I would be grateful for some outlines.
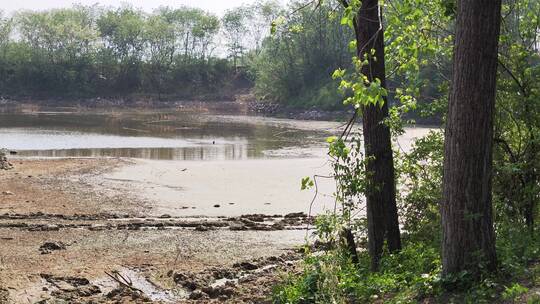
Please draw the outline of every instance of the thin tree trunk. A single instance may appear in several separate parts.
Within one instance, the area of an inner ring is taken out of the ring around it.
[[[354,237],[354,236],[350,228],[344,228],[341,232],[341,238],[342,246],[344,246],[347,250],[350,256],[353,263],[353,264],[358,265],[359,263],[359,259],[356,247],[356,243]]]
[[[459,0],[456,27],[456,34],[454,52],[453,81],[449,99],[449,106],[445,136],[445,153],[443,187],[443,198],[441,207],[443,235],[442,253],[443,275],[456,274],[462,271],[467,271],[474,275],[478,274],[483,264],[488,270],[495,270],[496,262],[495,239],[492,216],[492,154],[493,120],[496,86],[497,53],[500,22],[501,0]]]
[[[393,252],[401,250],[401,243],[396,202],[394,167],[390,129],[384,122],[384,119],[388,117],[388,104],[385,97],[382,107],[378,105],[369,105],[362,108],[363,119],[363,130],[366,157],[373,159],[367,163],[368,180],[370,187],[366,195],[367,203],[368,235],[369,250],[372,261],[372,270],[377,271],[384,244],[386,238],[389,251]],[[363,0],[354,23],[359,58],[368,58],[368,64],[363,67],[361,73],[367,76],[369,82],[379,79],[382,87],[386,88],[383,30],[378,0]]]

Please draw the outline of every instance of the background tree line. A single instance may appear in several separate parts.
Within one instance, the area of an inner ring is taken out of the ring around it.
[[[10,16],[0,15],[0,94],[5,96],[60,97],[126,96],[136,94],[155,96],[194,97],[209,95],[227,95],[235,85],[242,85],[244,76],[239,74],[240,59],[247,51],[260,49],[263,39],[268,31],[268,25],[278,9],[274,2],[258,3],[227,12],[223,18],[196,8],[184,7],[176,9],[162,7],[149,14],[130,6],[115,8],[76,5],[70,8],[41,11],[21,11]]]
[[[303,1],[292,1],[285,7],[273,0],[261,1],[227,10],[221,18],[197,8],[183,7],[175,9],[163,6],[149,14],[130,6],[115,8],[76,5],[70,8],[36,12],[22,11],[9,16],[0,14],[0,96],[10,97],[51,98],[123,97],[140,95],[156,99],[189,98],[209,98],[213,99],[232,98],[235,93],[252,92],[258,100],[281,103],[291,107],[315,107],[334,110],[341,106],[342,97],[335,89],[337,82],[331,79],[332,71],[351,66],[349,43],[354,36],[340,24],[342,13],[332,2],[322,3],[318,10],[298,10]],[[275,21],[293,25],[280,27],[271,35],[269,26]]]
[[[221,17],[196,8],[184,7],[176,9],[165,7],[146,13],[130,6],[115,8],[76,5],[70,8],[38,12],[24,11],[8,16],[0,15],[0,95],[10,97],[52,98],[119,97],[141,95],[156,99],[187,98],[232,98],[235,93],[251,91],[258,100],[280,103],[290,107],[314,107],[326,109],[339,109],[343,98],[334,88],[339,84],[330,77],[335,69],[351,67],[350,43],[354,35],[341,25],[343,13],[334,2],[322,2],[317,10],[299,10],[303,1],[292,1],[285,7],[272,0],[267,0],[229,10]],[[274,33],[270,34],[271,22],[282,23]],[[390,82],[400,81],[396,76]],[[426,77],[435,76],[428,71]]]

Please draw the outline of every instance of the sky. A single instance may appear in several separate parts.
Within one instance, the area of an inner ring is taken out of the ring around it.
[[[0,0],[0,10],[1,10],[9,14],[17,10],[23,9],[40,10],[54,8],[69,7],[74,3],[86,5],[92,5],[98,3],[101,5],[109,6],[118,6],[124,3],[129,3],[136,7],[149,12],[160,6],[178,7],[184,5],[194,7],[198,7],[216,14],[222,15],[225,10],[239,6],[243,4],[247,4],[255,2],[255,0]]]

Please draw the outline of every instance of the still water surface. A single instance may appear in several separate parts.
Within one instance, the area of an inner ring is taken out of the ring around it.
[[[313,156],[313,151],[307,148],[321,143],[331,130],[337,127],[338,123],[306,122],[299,122],[291,120],[243,116],[220,115],[195,113],[186,111],[105,111],[103,112],[30,112],[0,113],[0,147],[16,150],[21,156],[40,157],[125,157],[164,160],[231,160],[284,157]]]

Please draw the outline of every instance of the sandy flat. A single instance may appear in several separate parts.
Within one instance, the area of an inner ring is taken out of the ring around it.
[[[111,183],[130,189],[132,193],[152,202],[151,215],[171,214],[177,216],[233,216],[256,213],[269,214],[282,214],[294,212],[308,212],[310,203],[313,197],[313,191],[300,191],[301,178],[308,176],[330,174],[329,164],[323,159],[272,159],[270,160],[223,161],[202,162],[198,161],[157,161],[139,160],[136,164],[123,167],[105,176]],[[326,209],[333,209],[334,201],[331,196],[335,188],[334,182],[330,179],[320,179],[319,186],[320,194],[314,204],[313,213],[319,213]]]
[[[121,167],[103,177],[111,186],[121,188],[133,195],[147,202],[150,217],[165,214],[180,216],[234,216],[257,213],[268,214],[284,214],[294,212],[308,212],[315,193],[315,189],[300,191],[301,178],[307,177],[331,175],[331,168],[325,148],[314,147],[309,149],[309,154],[318,157],[304,158],[275,158],[235,161],[170,161],[136,160],[134,164]],[[319,192],[312,206],[312,214],[318,214],[325,211],[334,209],[335,202],[332,196],[335,191],[335,182],[331,179],[317,177],[317,184]],[[401,136],[398,141],[400,149],[408,151],[413,140],[430,132],[430,128],[408,128],[406,133]]]

